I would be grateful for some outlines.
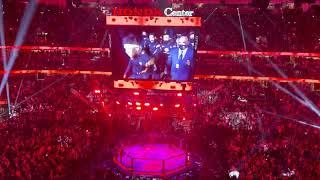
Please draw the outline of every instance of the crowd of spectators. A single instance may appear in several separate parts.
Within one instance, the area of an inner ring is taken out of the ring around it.
[[[236,8],[211,8],[203,9],[199,8],[199,12],[205,15],[205,20],[201,29],[200,48],[205,49],[232,50],[265,51],[297,51],[310,52],[318,51],[320,46],[319,33],[319,29],[314,27],[319,26],[319,7],[314,6],[307,11],[304,11],[300,8],[291,9],[287,8],[276,8],[271,10],[251,9],[243,9],[239,8],[241,23],[239,21],[239,16]],[[244,39],[242,39],[241,26],[242,26],[244,33]],[[211,13],[210,17],[207,15]]]
[[[227,176],[226,172],[235,171],[240,172],[240,178],[257,178],[261,177],[276,178],[282,178],[289,177],[313,179],[319,176],[319,159],[320,155],[319,150],[320,146],[315,142],[319,141],[319,128],[311,125],[318,125],[320,121],[319,117],[313,112],[276,87],[271,83],[260,83],[237,81],[217,81],[213,82],[202,82],[205,86],[202,85],[199,91],[199,115],[192,132],[190,135],[190,141],[194,143],[191,148],[202,154],[205,161],[203,171],[202,178],[208,178],[212,177],[219,178]],[[308,85],[296,85],[318,108],[320,102],[319,91]],[[294,91],[286,84],[279,84],[288,89]]]
[[[27,76],[22,79],[11,79],[18,81],[13,81],[11,88],[12,98],[17,99],[17,103],[12,102],[12,112],[9,117],[7,111],[2,111],[2,119],[0,125],[0,135],[3,139],[0,144],[0,178],[44,179],[49,178],[51,179],[84,176],[89,177],[92,170],[90,166],[95,153],[103,149],[101,141],[101,137],[105,136],[104,126],[99,125],[108,119],[101,118],[102,114],[95,110],[99,107],[92,106],[77,96],[71,90],[73,90],[84,96],[91,90],[87,85],[93,85],[91,80],[84,81],[85,77],[68,76],[62,77],[46,77],[44,81],[36,80],[35,76],[29,77]],[[19,82],[22,82],[21,92],[18,93]],[[88,83],[86,86],[82,82]]]
[[[249,76],[260,76],[279,77],[283,77],[281,73],[285,74],[287,77],[294,78],[319,79],[319,74],[317,70],[319,68],[319,58],[315,57],[304,57],[282,56],[267,57],[261,56],[231,56],[231,55],[203,57],[199,55],[199,59],[197,66],[196,74],[218,75]],[[224,70],[228,68],[228,71]]]
[[[265,10],[249,7],[240,7],[239,9],[242,25],[244,32],[246,48],[244,47],[237,8],[231,7],[216,7],[206,6],[194,8],[197,15],[201,16],[203,20],[203,24],[200,30],[200,49],[229,50],[268,51],[293,51],[314,52],[320,50],[320,34],[319,30],[320,22],[319,6],[315,5],[306,10],[299,8],[292,8],[280,6]],[[30,45],[72,46],[91,47],[109,47],[109,38],[108,33],[111,29],[105,25],[105,14],[101,11],[101,7],[61,8],[53,6],[47,6],[39,5],[33,19],[25,39],[25,44]],[[13,44],[16,37],[26,4],[21,2],[11,1],[4,4],[4,25],[6,36],[6,44]]]
[[[92,47],[107,47],[109,42],[105,32],[107,29],[105,23],[105,16],[100,12],[98,8],[62,8],[54,6],[47,6],[39,4],[28,29],[28,32],[24,39],[25,45],[34,45],[59,46]],[[6,40],[6,44],[10,45],[14,44],[27,3],[16,1],[10,1],[5,3],[3,8],[4,12],[4,29]]]
[[[116,102],[118,93],[110,88],[112,84],[108,78],[96,76],[69,76],[64,77],[54,76],[45,77],[45,80],[37,80],[33,77],[24,76],[22,89],[17,98],[19,86],[22,78],[12,77],[11,87],[12,101],[18,98],[16,105],[12,109],[11,117],[4,118],[1,122],[1,136],[3,140],[0,145],[1,166],[0,177],[48,178],[83,177],[103,177],[120,176],[114,172],[114,166],[104,162],[112,160],[112,148],[120,144],[119,140],[135,134],[141,136],[151,131],[175,136],[184,142],[184,147],[195,155],[201,166],[195,175],[200,178],[222,178],[228,176],[229,171],[240,171],[240,177],[251,178],[267,177],[274,178],[282,178],[287,176],[312,179],[319,176],[319,129],[315,125],[319,124],[320,118],[309,108],[304,106],[268,82],[226,81],[200,81],[195,84],[197,91],[185,97],[197,95],[194,107],[189,110],[178,108],[174,111],[181,111],[170,118],[170,105],[162,113],[156,112],[135,113],[126,106],[119,106]],[[298,88],[319,108],[320,102],[319,89],[311,85],[298,84]],[[98,86],[101,90],[97,96],[94,91]],[[283,83],[282,86],[292,91],[288,84]],[[190,101],[181,101],[183,108]],[[101,166],[102,162],[109,166]]]
[[[112,65],[110,57],[108,52],[94,52],[90,51],[86,52],[82,51],[66,51],[56,50],[58,51],[50,50],[42,51],[34,50],[30,51],[29,50],[20,52],[19,56],[15,62],[14,66],[14,70],[29,70],[27,69],[34,70],[80,70],[103,71],[108,72],[112,71]]]

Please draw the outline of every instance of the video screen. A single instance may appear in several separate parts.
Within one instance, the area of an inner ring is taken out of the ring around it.
[[[191,81],[195,70],[196,60],[196,53],[198,38],[198,32],[196,28],[174,27],[170,27],[166,28],[162,27],[118,27],[113,31],[112,38],[112,47],[111,49],[113,61],[113,72],[114,78],[118,80],[123,79],[143,80],[164,81]]]

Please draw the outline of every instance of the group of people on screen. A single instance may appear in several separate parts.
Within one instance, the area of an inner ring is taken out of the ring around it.
[[[180,34],[172,35],[172,33],[164,32],[159,38],[153,33],[148,33],[144,31],[139,36],[132,34],[125,36],[122,40],[123,47],[130,60],[129,61],[126,69],[123,75],[123,79],[159,80],[188,81],[192,79],[195,66],[195,34],[193,31],[186,34]]]

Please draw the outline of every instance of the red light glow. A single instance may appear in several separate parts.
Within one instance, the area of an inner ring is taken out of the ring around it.
[[[143,108],[139,107],[136,107],[137,110],[141,110]]]
[[[130,102],[128,102],[128,105],[132,106],[133,104]]]
[[[155,107],[154,106],[153,111],[157,111],[158,109],[159,108]]]
[[[95,90],[93,91],[97,94],[100,94],[101,92],[101,90]]]
[[[134,92],[133,94],[136,96],[140,95],[139,94],[139,92]]]
[[[177,95],[178,97],[182,97],[182,93],[178,93]]]
[[[150,103],[146,103],[143,105],[147,106],[150,106]]]
[[[175,104],[175,107],[178,108],[180,107],[180,104]]]
[[[116,104],[120,105],[120,102],[118,101],[116,101]]]
[[[140,102],[136,102],[136,106],[140,106],[142,104]]]
[[[163,104],[161,102],[160,107],[163,107]]]

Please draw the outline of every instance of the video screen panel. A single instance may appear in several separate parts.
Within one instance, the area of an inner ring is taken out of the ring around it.
[[[196,54],[198,38],[198,29],[191,27],[148,27],[142,26],[138,27],[119,26],[114,28],[112,35],[111,49],[113,62],[113,75],[116,80],[121,80],[125,79],[136,80],[167,81],[187,82],[192,80],[196,64]]]

